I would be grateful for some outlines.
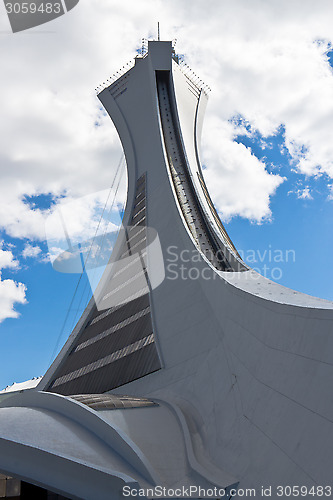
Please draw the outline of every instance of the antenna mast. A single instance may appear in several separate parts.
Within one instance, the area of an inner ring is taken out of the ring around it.
[[[160,41],[160,24],[158,21],[157,25],[158,23],[158,41]]]

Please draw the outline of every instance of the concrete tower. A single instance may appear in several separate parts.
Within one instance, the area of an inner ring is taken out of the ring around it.
[[[202,83],[183,72],[170,42],[149,42],[148,54],[135,58],[135,65],[98,95],[117,128],[124,149],[128,171],[128,195],[123,225],[110,261],[95,295],[61,352],[36,389],[9,396],[0,401],[0,443],[7,454],[0,457],[0,470],[70,496],[90,499],[121,498],[122,488],[191,488],[192,498],[204,498],[204,489],[218,488],[214,497],[262,496],[262,487],[271,489],[271,498],[289,497],[289,487],[303,487],[302,496],[307,499],[317,495],[329,496],[332,485],[333,441],[332,361],[333,343],[333,304],[283,287],[264,278],[244,264],[217,215],[203,179],[198,148],[207,96]]]

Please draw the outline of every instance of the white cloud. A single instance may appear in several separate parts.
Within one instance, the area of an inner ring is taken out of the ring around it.
[[[291,2],[274,0],[266,3],[257,1],[249,2],[209,2],[205,13],[200,13],[200,4],[193,1],[193,8],[188,9],[186,22],[179,37],[183,52],[188,54],[189,63],[212,88],[210,116],[226,119],[239,113],[264,137],[274,134],[282,123],[285,129],[286,146],[292,159],[302,173],[310,176],[322,171],[333,177],[333,144],[331,138],[333,119],[333,75],[326,56],[333,38],[333,29],[332,25],[333,5],[327,1],[311,2]],[[200,30],[200,42],[195,49],[195,34],[198,30],[198,18],[201,17]],[[237,189],[239,174],[234,172],[234,198],[240,194]],[[211,129],[204,129],[204,141],[210,135]],[[247,211],[247,197],[243,201],[243,213]],[[269,195],[269,185],[265,195]],[[263,212],[267,212],[267,204]]]
[[[296,194],[299,199],[305,199],[312,200],[313,198],[312,193],[311,195],[310,189],[309,187],[305,187],[305,188],[297,190]]]
[[[26,288],[24,284],[19,282],[18,283],[12,280],[8,279],[3,280],[0,271],[0,323],[8,318],[17,318],[19,314],[14,308],[15,304],[26,304]]]
[[[111,254],[111,249],[107,247],[111,233],[117,232],[121,224],[121,215],[119,209],[120,202],[116,187],[118,183],[117,179],[121,181],[120,170],[112,189],[101,191],[75,199],[62,199],[52,210],[45,222],[46,234],[49,251],[47,257],[52,263],[59,258],[55,269],[60,270],[59,261],[74,261],[75,265],[70,266],[65,263],[66,272],[82,272],[81,257],[87,266],[98,254],[98,260],[102,260]]]
[[[236,214],[253,220],[260,221],[264,219],[270,219],[271,213],[269,206],[269,197],[273,195],[277,188],[283,181],[281,176],[269,174],[265,169],[265,165],[254,156],[250,149],[233,141],[232,126],[214,118],[209,120],[208,131],[203,152],[209,167],[204,173],[209,190],[225,221]]]
[[[0,270],[5,268],[9,268],[16,269],[19,267],[19,263],[15,258],[12,251],[10,250],[3,250],[3,241],[0,241]]]
[[[39,256],[42,250],[41,249],[38,245],[32,245],[29,243],[27,243],[24,248],[22,254],[23,257],[26,258],[35,258]]]
[[[20,315],[14,308],[15,304],[24,304],[26,300],[25,296],[26,288],[24,284],[17,282],[11,279],[2,280],[2,269],[19,269],[19,263],[15,258],[11,250],[3,250],[3,241],[0,241],[0,323],[7,318],[16,318]]]
[[[0,128],[2,143],[0,163],[0,226],[10,235],[18,238],[45,239],[44,222],[49,210],[35,209],[24,202],[24,195],[47,193],[72,198],[101,190],[110,185],[120,156],[120,144],[110,120],[99,108],[99,103],[94,94],[94,88],[133,57],[142,37],[155,33],[158,19],[162,19],[161,34],[164,39],[178,38],[177,51],[186,54],[188,63],[212,88],[203,135],[203,159],[208,168],[205,174],[215,200],[225,219],[237,214],[259,221],[270,218],[270,200],[283,178],[266,173],[263,164],[246,147],[232,142],[236,131],[228,129],[227,121],[239,113],[264,137],[274,134],[282,123],[285,128],[285,145],[300,170],[310,176],[322,171],[333,177],[333,144],[330,137],[333,124],[333,75],[325,54],[333,37],[333,5],[329,0],[303,1],[272,0],[268,2],[240,0],[233,2],[225,0],[194,1],[180,0],[144,0],[140,3],[132,1],[120,3],[114,0],[82,1],[68,14],[48,24],[45,34],[37,34],[40,28],[29,32],[2,37],[1,51],[2,71],[0,102],[2,117]],[[0,29],[9,29],[5,14],[1,19]]]

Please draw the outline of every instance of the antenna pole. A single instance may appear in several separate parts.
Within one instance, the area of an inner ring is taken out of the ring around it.
[[[160,24],[158,21],[158,41],[160,41]]]

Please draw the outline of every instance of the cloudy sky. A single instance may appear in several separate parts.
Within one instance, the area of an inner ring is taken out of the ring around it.
[[[57,238],[58,225],[54,211],[79,198],[81,218],[70,220],[76,236],[93,234],[94,226],[86,226],[89,219],[97,220],[92,200],[103,206],[121,157],[120,144],[110,119],[101,111],[94,89],[135,56],[143,38],[156,38],[157,20],[161,25],[161,39],[177,39],[176,49],[186,62],[212,89],[203,130],[202,153],[205,177],[216,205],[233,239],[251,266],[262,270],[266,264],[268,277],[301,291],[333,300],[333,272],[330,265],[333,247],[332,226],[333,204],[333,54],[333,3],[328,0],[149,0],[135,1],[83,0],[69,13],[45,25],[12,35],[4,6],[0,4],[0,40],[1,62],[0,91],[0,323],[1,358],[0,389],[8,384],[42,374],[57,349],[65,340],[87,298],[79,304],[71,303],[79,275],[66,275],[53,271],[45,238]],[[125,196],[124,175],[119,189],[118,204]]]

